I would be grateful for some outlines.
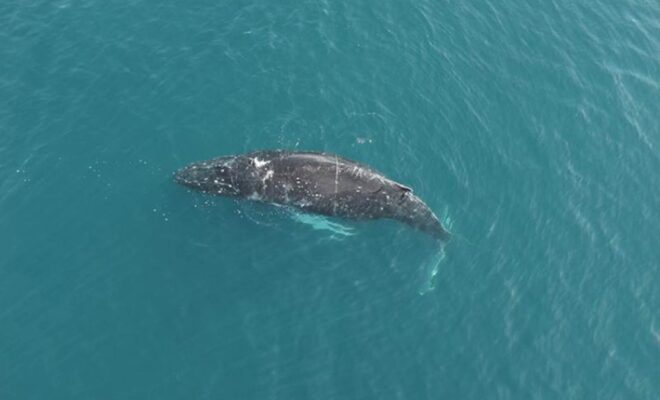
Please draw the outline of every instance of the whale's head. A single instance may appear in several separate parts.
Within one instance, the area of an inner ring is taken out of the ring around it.
[[[241,161],[240,157],[228,156],[205,161],[197,162],[190,164],[174,173],[174,180],[178,183],[191,189],[209,194],[231,196],[236,196],[240,195],[245,173],[245,167]]]

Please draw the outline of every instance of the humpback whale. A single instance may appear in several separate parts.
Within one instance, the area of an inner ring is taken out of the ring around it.
[[[310,213],[358,220],[389,219],[400,221],[443,241],[447,241],[451,236],[427,205],[413,193],[411,188],[390,179],[370,167],[329,153],[276,150],[266,150],[237,155],[224,156],[191,164],[177,171],[173,176],[176,182],[191,189],[213,195],[234,197],[292,207]]]

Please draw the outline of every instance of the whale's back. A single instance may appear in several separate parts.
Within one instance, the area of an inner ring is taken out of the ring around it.
[[[388,218],[403,222],[445,240],[448,234],[430,209],[406,186],[392,180],[370,167],[333,154],[313,152],[295,152],[279,150],[269,150],[219,158],[193,164],[181,170],[177,180],[192,188],[212,194],[228,195],[294,207],[310,213],[356,219],[371,219]]]

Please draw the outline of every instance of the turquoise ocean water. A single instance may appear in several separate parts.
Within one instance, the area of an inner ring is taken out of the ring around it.
[[[363,1],[108,1],[90,0],[4,1],[0,6],[0,399],[660,399],[660,3],[653,1]],[[191,193],[173,183],[171,173],[191,161],[266,148],[330,151],[368,164],[414,189],[452,229],[455,238],[446,246],[434,280],[429,284],[428,263],[441,257],[430,238],[394,222],[360,223],[336,220],[356,234],[342,237],[271,208]],[[424,284],[435,288],[419,295]]]

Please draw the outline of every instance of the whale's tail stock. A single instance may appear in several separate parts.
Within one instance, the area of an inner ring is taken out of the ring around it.
[[[451,233],[445,229],[435,215],[432,214],[420,220],[416,220],[408,223],[417,229],[426,233],[443,242],[448,242],[451,238]]]
[[[407,191],[405,200],[400,204],[398,212],[395,213],[396,219],[432,236],[442,242],[448,242],[451,238],[451,233],[445,229],[439,220],[426,204],[417,197],[411,193]]]

